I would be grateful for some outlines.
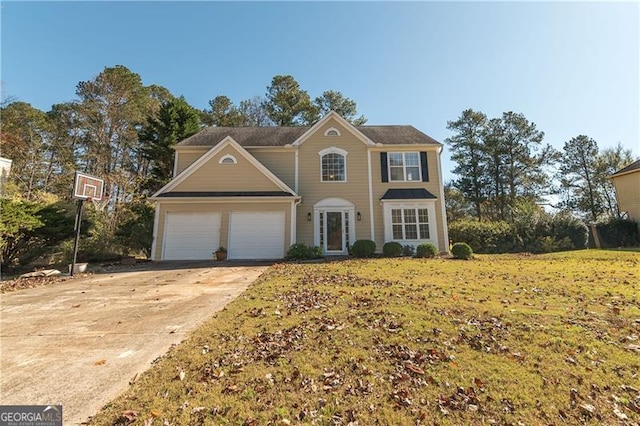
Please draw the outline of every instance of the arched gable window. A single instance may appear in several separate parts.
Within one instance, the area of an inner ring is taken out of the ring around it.
[[[219,163],[220,164],[237,164],[237,161],[235,157],[229,154],[227,154],[220,158]]]
[[[346,182],[346,159],[347,151],[334,147],[330,147],[319,152],[321,163],[321,182]]]
[[[328,136],[332,137],[341,136],[341,134],[339,130],[333,127],[330,128],[329,128],[324,132],[324,136]]]

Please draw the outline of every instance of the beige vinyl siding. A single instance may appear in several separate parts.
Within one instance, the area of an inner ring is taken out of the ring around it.
[[[158,202],[159,213],[159,217],[156,234],[156,249],[153,260],[161,260],[164,240],[164,230],[167,212],[183,213],[198,212],[216,212],[221,214],[220,244],[225,247],[229,247],[229,220],[231,212],[285,212],[285,225],[284,252],[288,251],[291,236],[290,232],[291,224],[291,202],[287,201],[279,202],[214,202]]]
[[[631,219],[640,220],[640,170],[618,176],[612,178],[616,191],[616,195],[620,212],[626,212]]]
[[[384,231],[383,210],[380,200],[387,190],[392,188],[396,189],[411,188],[424,188],[437,198],[435,208],[437,225],[438,249],[442,252],[450,250],[446,245],[444,227],[444,219],[442,216],[442,204],[443,200],[440,197],[440,173],[438,165],[438,156],[437,147],[429,147],[422,145],[416,145],[411,147],[399,147],[389,146],[372,148],[371,153],[371,158],[373,190],[373,204],[374,204],[376,244],[380,247],[384,242]],[[426,151],[429,178],[429,182],[382,182],[380,152],[418,152],[420,151]]]
[[[188,167],[208,151],[208,147],[202,147],[202,149],[195,151],[192,149],[188,151],[176,150],[176,158],[177,164],[175,177]]]
[[[360,211],[362,220],[357,222],[354,217],[352,222],[355,226],[355,235],[357,239],[370,239],[370,233],[367,160],[367,146],[332,118],[299,146],[299,193],[302,197],[302,203],[298,206],[297,222],[298,228],[297,243],[314,244],[314,230],[313,221],[308,221],[307,217],[308,213],[313,213],[313,205],[323,199],[333,197],[342,198],[354,204],[356,214]],[[320,151],[333,147],[339,148],[348,152],[346,156],[346,182],[321,182]],[[338,129],[342,136],[324,136],[325,131],[332,127]]]
[[[248,148],[247,151],[288,186],[293,189],[295,185],[295,150],[289,147],[286,151],[281,148]]]
[[[183,181],[174,188],[171,192],[190,191],[281,191],[283,190],[267,177],[234,148],[230,146],[222,150],[202,165]],[[219,160],[226,155],[232,155],[237,160],[237,164],[219,164]]]

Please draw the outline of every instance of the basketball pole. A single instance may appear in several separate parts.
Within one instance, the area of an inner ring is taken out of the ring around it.
[[[76,232],[73,251],[73,257],[71,266],[70,275],[72,277],[74,276],[74,272],[75,266],[77,259],[77,254],[80,236],[84,200],[79,198],[78,203],[76,219]]]

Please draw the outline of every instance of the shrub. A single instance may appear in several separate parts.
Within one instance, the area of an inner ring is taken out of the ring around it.
[[[498,253],[512,250],[513,244],[516,239],[509,224],[503,221],[487,222],[480,222],[476,220],[461,220],[449,224],[449,236],[452,241],[466,241],[473,249],[476,253]]]
[[[555,240],[556,240],[569,249],[581,249],[586,248],[587,245],[589,232],[587,226],[580,220],[568,213],[562,212],[554,215],[551,221],[552,234]],[[566,240],[568,240],[568,245]]]
[[[427,243],[423,243],[418,245],[416,249],[416,253],[417,257],[422,258],[433,258],[438,254],[438,250],[437,249],[433,244]]]
[[[633,220],[627,219],[613,218],[605,222],[597,224],[597,228],[603,247],[613,248],[618,247],[625,247],[640,246],[640,224]]]
[[[374,241],[368,240],[356,240],[351,248],[351,254],[356,257],[360,258],[371,257],[375,253],[376,245]]]
[[[384,244],[383,249],[383,255],[386,257],[397,257],[401,256],[403,252],[403,248],[401,244],[397,242],[388,242]]]
[[[463,259],[471,259],[473,252],[470,246],[465,243],[460,242],[454,244],[451,251],[454,258]]]
[[[323,257],[320,247],[314,246],[308,246],[302,243],[298,243],[290,246],[288,250],[286,255],[286,259],[292,260],[296,260],[315,259]]]
[[[409,244],[402,246],[402,255],[405,256],[411,257],[414,255],[415,251],[415,249],[413,245]]]

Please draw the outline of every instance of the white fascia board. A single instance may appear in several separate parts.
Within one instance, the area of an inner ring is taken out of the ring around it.
[[[439,153],[442,149],[442,145],[424,144],[383,144],[381,145],[377,145],[369,148],[370,151],[380,152],[407,151],[435,151]]]
[[[275,196],[277,197],[270,197],[249,196],[245,197],[170,197],[172,198],[164,197],[150,198],[158,203],[176,204],[181,203],[253,203],[262,202],[266,203],[273,202],[288,202],[299,200],[302,198],[298,196],[294,197],[283,196],[283,197]]]

